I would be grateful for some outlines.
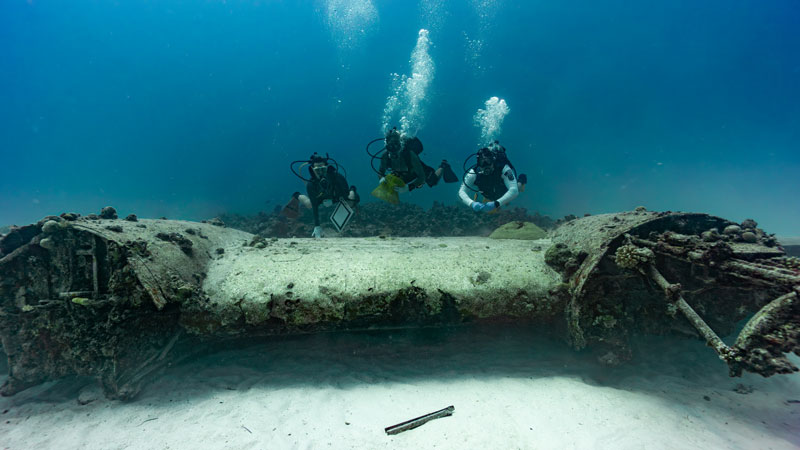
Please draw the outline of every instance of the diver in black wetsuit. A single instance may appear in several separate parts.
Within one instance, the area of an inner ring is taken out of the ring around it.
[[[315,152],[307,161],[296,161],[291,164],[302,163],[308,166],[310,178],[306,180],[292,169],[295,174],[306,182],[306,196],[295,191],[290,202],[283,208],[283,214],[291,218],[299,217],[299,206],[302,205],[312,209],[315,226],[311,237],[318,238],[323,237],[319,216],[319,206],[324,203],[345,201],[353,208],[359,203],[360,199],[355,186],[349,186],[345,176],[339,173],[339,165],[327,155],[323,157]],[[330,164],[331,160],[335,164]]]
[[[482,148],[476,154],[478,162],[465,173],[463,182],[459,191],[459,196],[463,202],[477,212],[491,212],[509,203],[517,197],[524,188],[528,177],[523,173],[517,178],[515,169],[506,155],[505,148],[496,141],[486,147]],[[476,201],[467,191],[467,189],[482,195],[484,202]]]
[[[405,184],[394,189],[399,193],[407,192],[419,188],[427,184],[432,187],[438,184],[440,178],[444,178],[445,182],[450,183],[459,181],[446,160],[442,161],[439,167],[435,169],[423,163],[419,156],[423,149],[421,141],[416,137],[403,136],[394,128],[385,135],[385,150],[380,157],[380,166],[377,171],[382,184],[385,180],[387,171],[402,179]]]

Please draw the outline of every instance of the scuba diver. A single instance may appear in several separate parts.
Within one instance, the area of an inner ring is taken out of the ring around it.
[[[465,174],[459,192],[459,196],[463,202],[477,212],[492,212],[514,200],[524,189],[527,182],[527,176],[521,173],[517,179],[516,171],[506,155],[505,148],[499,144],[499,141],[495,141],[487,147],[482,148],[475,154],[469,156],[465,162]],[[477,157],[476,164],[467,170],[466,164],[473,155]],[[477,194],[482,194],[484,202],[477,201]],[[477,193],[471,197],[467,190]]]
[[[318,238],[323,237],[319,216],[319,206],[324,203],[337,203],[334,214],[339,211],[339,204],[346,204],[347,211],[352,212],[360,200],[355,186],[348,186],[346,176],[339,172],[341,166],[326,154],[324,157],[315,152],[308,160],[293,161],[289,167],[296,176],[306,182],[306,196],[295,191],[292,198],[282,210],[282,214],[293,219],[299,217],[299,205],[312,209],[314,218],[314,227],[311,237]],[[293,168],[296,163],[302,163],[301,167],[307,165],[310,178],[306,179]],[[352,214],[348,214],[342,223],[337,223],[332,215],[331,219],[339,230],[345,226]]]
[[[457,182],[458,178],[447,161],[443,160],[438,168],[434,169],[422,162],[419,156],[423,149],[421,141],[416,137],[402,136],[395,127],[388,131],[385,137],[373,140],[367,146],[367,152],[372,158],[372,169],[380,176],[379,186],[373,191],[373,195],[391,203],[397,203],[399,199],[397,194],[408,192],[422,187],[426,184],[432,187],[438,184],[440,177],[447,183]],[[369,151],[369,146],[378,141],[385,141],[385,146],[380,151],[374,154]],[[380,158],[380,165],[377,170],[374,166],[374,160]],[[390,188],[394,191],[386,194]]]

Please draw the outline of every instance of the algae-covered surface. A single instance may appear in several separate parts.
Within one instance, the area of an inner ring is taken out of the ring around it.
[[[545,239],[547,232],[531,222],[514,221],[505,224],[499,227],[491,233],[489,237],[493,239],[506,239],[529,240],[534,240]]]
[[[275,317],[299,324],[326,321],[352,320],[385,310],[399,296],[415,298],[414,304],[425,303],[423,315],[437,315],[445,303],[455,304],[460,314],[487,317],[498,314],[542,314],[542,309],[551,309],[550,291],[561,282],[559,275],[545,264],[543,255],[550,244],[548,240],[528,241],[505,241],[478,237],[456,238],[376,238],[285,239],[272,241],[263,248],[244,246],[226,253],[224,257],[212,261],[203,288],[218,305],[212,309],[230,308],[234,305],[244,313],[248,323],[256,324]],[[281,315],[280,308],[291,305],[291,317]],[[304,308],[308,314],[297,313]]]
[[[14,242],[4,242],[10,253],[1,260],[7,281],[0,290],[3,345],[9,355],[10,377],[2,392],[8,396],[41,382],[73,374],[99,377],[106,395],[113,398],[132,398],[147,374],[168,362],[164,357],[172,351],[179,358],[202,350],[202,344],[272,335],[346,330],[454,325],[482,321],[552,321],[559,318],[565,301],[560,275],[544,263],[543,255],[550,241],[500,241],[484,238],[386,238],[269,239],[211,224],[164,220],[66,219],[54,217],[15,232]],[[31,286],[25,290],[15,289],[14,284]]]

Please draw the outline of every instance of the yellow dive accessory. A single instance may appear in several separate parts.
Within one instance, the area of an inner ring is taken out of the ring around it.
[[[380,183],[371,193],[372,196],[392,204],[399,204],[399,196],[395,189],[403,186],[406,184],[400,177],[392,174],[387,174],[383,183]]]

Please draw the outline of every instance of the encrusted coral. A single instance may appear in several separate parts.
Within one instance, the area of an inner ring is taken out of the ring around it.
[[[620,267],[626,269],[635,269],[641,265],[654,262],[655,258],[654,252],[647,248],[641,248],[631,244],[626,244],[618,248],[614,257],[616,264]]]
[[[787,257],[783,258],[783,263],[786,268],[793,270],[800,270],[800,258],[796,257]]]

